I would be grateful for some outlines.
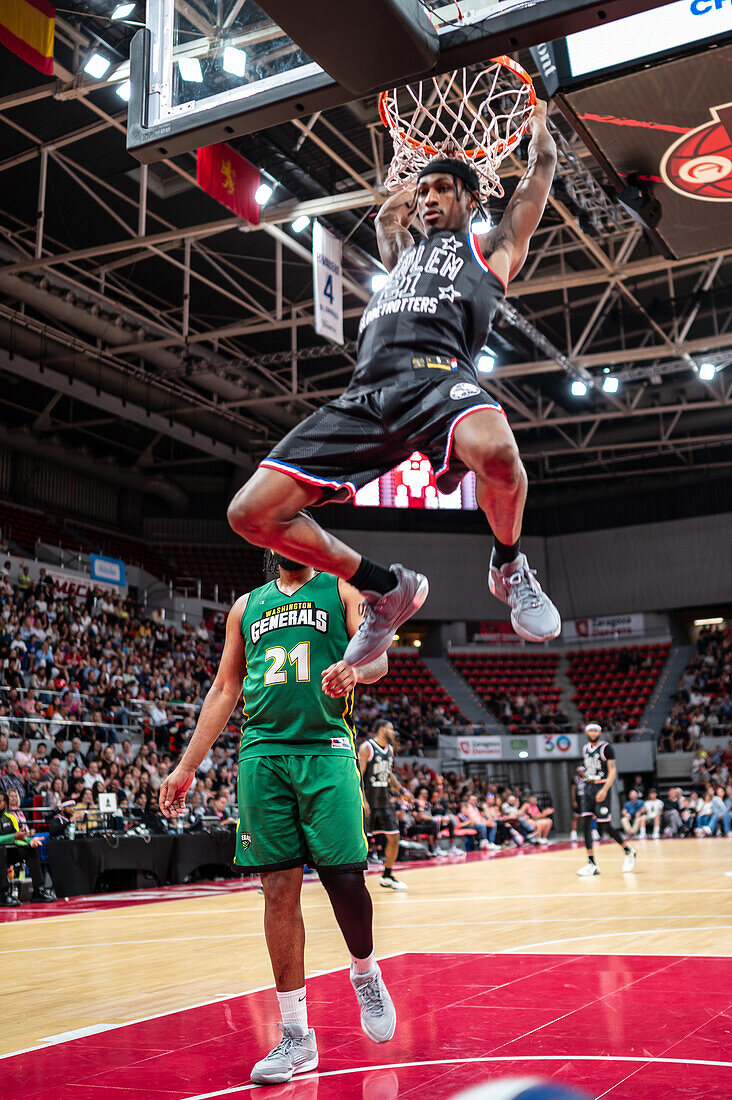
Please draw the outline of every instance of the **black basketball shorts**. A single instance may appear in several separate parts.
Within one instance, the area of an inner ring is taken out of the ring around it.
[[[589,815],[594,817],[600,822],[606,821],[611,823],[610,792],[608,791],[603,802],[597,803],[596,796],[601,784],[592,784],[588,783],[585,788],[580,801],[580,816],[584,816]]]
[[[452,453],[454,430],[463,418],[480,409],[503,411],[500,405],[466,372],[422,368],[395,377],[394,381],[377,388],[349,388],[337,399],[324,405],[291,431],[261,463],[262,467],[281,471],[304,483],[322,488],[323,494],[316,504],[353,499],[357,490],[391,470],[415,451],[420,451],[430,459],[435,473],[437,488],[444,493],[453,493],[468,470]]]
[[[380,834],[399,833],[399,827],[395,811],[393,805],[389,804],[388,806],[373,808],[366,820],[366,831],[372,834]]]

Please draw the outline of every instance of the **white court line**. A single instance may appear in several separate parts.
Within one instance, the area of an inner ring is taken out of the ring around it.
[[[52,952],[76,949],[127,946],[128,940],[93,942],[85,942],[1,949],[0,955],[13,955],[21,953]],[[554,923],[565,925],[570,923],[587,924],[587,918],[560,917],[556,918],[543,917],[517,920],[508,917],[487,921],[470,920],[470,927],[483,927],[500,929],[507,926],[532,925]],[[136,939],[135,944],[146,944],[199,941],[216,941],[243,938],[262,938],[260,930],[248,933],[232,931],[226,934],[214,934],[202,935],[195,932],[185,936],[169,936],[157,938]],[[464,920],[449,921],[444,919],[436,922],[409,922],[408,930],[416,929],[464,927]],[[604,915],[592,918],[596,922],[628,921],[639,921],[639,916]],[[374,927],[375,932],[405,931],[405,924],[383,924],[376,921]],[[690,914],[686,913],[681,915],[659,914],[653,919],[676,920],[689,920]],[[337,932],[335,927],[320,928],[308,927],[307,932],[311,934]],[[719,913],[694,915],[699,921],[719,919]],[[658,931],[672,932],[691,930],[669,928]],[[546,943],[571,942],[573,940],[551,940]],[[695,931],[706,931],[708,926],[700,925]],[[637,933],[626,929],[623,934],[630,935]],[[720,926],[711,926],[709,930],[719,930]],[[639,928],[638,933],[646,934],[647,930]],[[487,951],[484,954],[494,954],[503,952]],[[460,951],[455,954],[466,954],[470,952]],[[422,951],[418,949],[416,953],[433,953]],[[588,938],[593,939],[595,935],[576,939]],[[609,935],[617,935],[622,933],[605,933]]]
[[[660,1058],[605,1055],[515,1055],[440,1059],[410,1062],[385,1064],[377,1064],[323,1072],[297,1075],[296,1082],[384,1070],[434,1066],[482,1063],[530,1062],[612,1062],[654,1065],[659,1064],[673,1064],[687,1066],[708,1066],[732,1069],[732,1062],[658,1057]],[[216,1091],[186,1097],[185,1100],[205,1100],[261,1088],[255,1084],[245,1084]]]
[[[111,1031],[162,1018],[179,1013],[191,1011],[241,997],[275,988],[274,983],[268,985],[242,990],[236,993],[229,993],[205,1001],[170,1009],[163,1012],[107,1025],[97,1025],[101,1030],[94,1032],[100,1034],[104,1031]],[[0,1060],[34,1052],[69,1041],[69,1031],[38,1040],[36,1045],[0,1055]],[[313,977],[316,972],[318,976],[348,971],[348,962],[340,966],[314,972],[307,972],[306,978]],[[398,957],[405,952],[396,952],[389,954],[379,955],[379,960]]]
[[[720,887],[713,888],[666,890],[621,890],[589,893],[585,890],[576,892],[542,893],[541,899],[591,900],[596,901],[611,897],[640,898],[650,899],[670,894],[676,897],[686,894],[732,894],[732,887]],[[432,907],[438,904],[454,905],[465,902],[489,902],[523,900],[537,901],[537,895],[533,893],[524,895],[518,894],[501,895],[497,894],[458,896],[446,898],[437,898],[396,895],[377,895],[386,904],[423,904]],[[77,914],[67,914],[53,917],[54,924],[88,920],[101,914],[105,920],[115,919],[150,918],[159,921],[160,913],[145,912],[149,906],[145,905],[127,906],[116,909],[93,909]],[[206,908],[204,909],[175,911],[175,916],[222,915],[232,915],[232,908]],[[302,904],[303,911],[332,907],[328,901],[320,903]],[[0,935],[4,928],[20,928],[20,922],[0,923]],[[241,894],[251,894],[257,892],[248,890]],[[240,894],[232,892],[232,896],[239,898]],[[732,871],[724,874],[732,877]]]
[[[506,954],[525,951],[544,946],[577,942],[618,936],[666,934],[670,931],[677,932],[697,932],[713,930],[723,930],[732,931],[732,925],[714,926],[701,927],[695,926],[671,929],[640,929],[632,932],[627,929],[618,932],[596,933],[591,935],[543,941],[504,949],[493,953],[498,954]]]

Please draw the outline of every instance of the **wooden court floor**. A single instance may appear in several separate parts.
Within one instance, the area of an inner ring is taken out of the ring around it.
[[[608,843],[597,849],[600,877],[579,879],[575,872],[583,861],[583,848],[565,846],[503,858],[483,858],[410,868],[401,873],[410,890],[399,894],[381,888],[376,875],[367,879],[374,903],[376,943],[386,974],[399,972],[394,960],[409,956],[411,973],[417,974],[415,956],[429,957],[432,969],[487,955],[494,961],[479,965],[486,985],[492,972],[528,974],[546,955],[577,959],[592,974],[592,957],[648,959],[648,974],[684,958],[683,999],[687,1005],[703,995],[711,974],[732,974],[732,870],[732,839],[640,841],[636,873],[621,873],[622,852]],[[179,1013],[197,1015],[197,1006],[225,1003],[272,985],[262,932],[262,896],[236,886],[204,895],[86,911],[60,902],[41,919],[10,920],[0,925],[0,966],[12,1007],[0,1030],[0,1081],[7,1068],[33,1066],[33,1055],[55,1050],[55,1061],[68,1055],[79,1037],[92,1036],[96,1051],[103,1052],[106,1034],[124,1035],[118,1026]],[[346,952],[322,887],[315,881],[303,887],[303,908],[307,931],[306,969],[315,989],[320,977],[346,966]],[[732,1066],[732,1022],[729,1041],[711,1039],[704,1065]],[[209,1096],[196,1080],[150,1096]],[[275,1037],[276,1003],[269,991],[258,1011]],[[553,994],[545,979],[533,982],[537,1000]],[[146,1094],[124,1090],[110,1093],[123,1099]],[[556,963],[547,959],[540,970],[556,973]],[[83,1096],[71,1086],[57,1096]],[[732,1010],[732,988],[727,991],[724,1008]],[[96,1087],[86,1094],[100,1098],[108,1094]],[[319,1100],[349,1092],[322,1092]],[[617,968],[606,961],[602,964],[610,974]]]

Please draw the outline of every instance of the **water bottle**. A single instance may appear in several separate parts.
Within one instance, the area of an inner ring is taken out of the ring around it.
[[[75,838],[76,828],[76,823],[73,821],[68,824],[67,831],[68,839],[72,840]]]

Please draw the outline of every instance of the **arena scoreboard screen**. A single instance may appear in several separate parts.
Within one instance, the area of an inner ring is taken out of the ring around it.
[[[437,490],[433,468],[428,458],[415,451],[410,457],[384,476],[369,483],[357,492],[354,503],[359,506],[423,509],[477,510],[474,473],[468,473],[455,491],[449,494],[442,494]]]

